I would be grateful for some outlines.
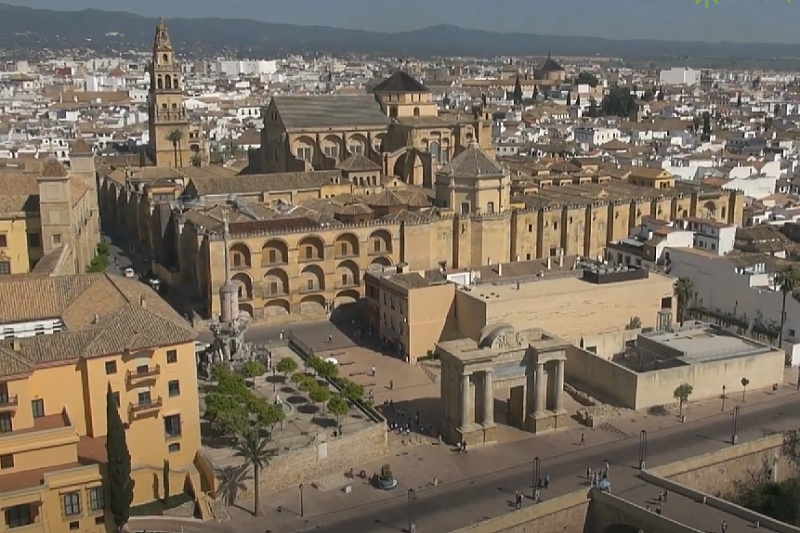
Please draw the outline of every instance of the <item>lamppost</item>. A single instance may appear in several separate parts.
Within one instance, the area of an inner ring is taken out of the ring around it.
[[[413,488],[409,488],[408,491],[407,513],[408,527],[408,533],[415,533],[416,528],[414,508],[413,503],[417,498],[415,490]]]
[[[721,400],[722,402],[721,407],[721,411],[724,411],[726,395],[726,387],[724,384],[722,387],[722,393]]]
[[[532,469],[532,498],[535,502],[535,497],[536,491],[538,487],[538,482],[540,478],[540,466],[541,460],[537,455],[533,460]]]
[[[276,367],[274,366],[272,366],[272,371],[273,391],[276,391],[277,380],[276,379]]]
[[[639,445],[639,466],[640,470],[644,470],[646,468],[647,448],[647,439],[648,435],[646,430],[641,430],[640,434]]]
[[[302,483],[299,485],[300,499],[300,516],[304,518],[304,495],[303,490],[304,486]]]
[[[731,444],[738,444],[739,417],[740,411],[740,406],[736,406],[733,411],[732,418],[732,433]]]

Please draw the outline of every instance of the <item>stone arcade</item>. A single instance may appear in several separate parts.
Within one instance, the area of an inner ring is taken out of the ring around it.
[[[468,445],[483,444],[495,441],[494,402],[494,389],[508,387],[510,392],[508,420],[510,425],[534,433],[557,429],[565,426],[567,414],[563,407],[564,372],[568,342],[538,329],[516,331],[508,324],[493,324],[483,329],[478,343],[468,338],[438,343],[436,351],[442,363],[441,396],[444,411],[443,437],[449,442],[465,441]]]

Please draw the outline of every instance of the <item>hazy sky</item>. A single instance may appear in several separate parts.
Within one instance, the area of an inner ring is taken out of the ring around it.
[[[693,0],[404,0],[395,4],[388,0],[136,0],[3,0],[12,4],[57,9],[81,9],[87,7],[135,12],[144,16],[245,18],[308,25],[321,25],[382,31],[401,31],[439,24],[450,24],[471,28],[499,31],[516,31],[542,34],[583,35],[613,38],[645,38],[665,40],[685,40],[800,43],[800,0],[721,0],[707,8]]]

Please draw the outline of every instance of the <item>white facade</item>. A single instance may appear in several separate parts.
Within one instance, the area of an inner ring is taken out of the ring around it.
[[[700,71],[692,69],[677,67],[675,67],[668,70],[662,70],[659,77],[661,85],[696,85],[700,79]]]
[[[217,60],[213,66],[214,73],[218,75],[233,77],[240,75],[251,76],[257,76],[273,74],[277,72],[278,68],[277,60]]]
[[[46,319],[27,322],[0,324],[0,340],[29,337],[40,335],[50,334],[62,331],[65,328],[63,322],[59,319]]]
[[[670,248],[665,252],[670,256],[669,274],[677,278],[687,278],[692,280],[696,297],[690,304],[713,312],[731,314],[747,321],[751,330],[755,324],[779,325],[782,305],[782,293],[773,286],[773,274],[766,272],[766,264],[758,263],[748,267],[739,267],[727,259],[698,251]],[[786,317],[783,348],[788,354],[787,359],[794,367],[800,364],[800,316],[800,303],[790,295],[786,301]]]
[[[588,145],[592,144],[597,145],[601,145],[615,139],[619,139],[622,135],[619,129],[613,128],[587,128],[581,127],[579,128],[575,128],[574,133],[575,142],[584,145]]]

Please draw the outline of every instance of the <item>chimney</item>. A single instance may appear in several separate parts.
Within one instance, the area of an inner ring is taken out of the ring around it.
[[[552,267],[552,257],[548,256],[547,261],[547,270],[550,270]]]
[[[145,309],[147,308],[147,304],[145,295],[141,295],[140,298],[140,306]]]
[[[15,351],[19,351],[21,347],[20,344],[20,343],[18,338],[14,337],[12,340],[12,349]]]
[[[561,255],[559,255],[559,262],[558,260],[559,267],[563,267],[564,262],[564,258],[563,254]]]
[[[503,274],[502,269],[502,263],[499,263],[498,266],[497,272],[499,277],[502,277]]]
[[[95,314],[93,315],[92,324],[97,324],[99,321],[99,315],[97,314]]]

